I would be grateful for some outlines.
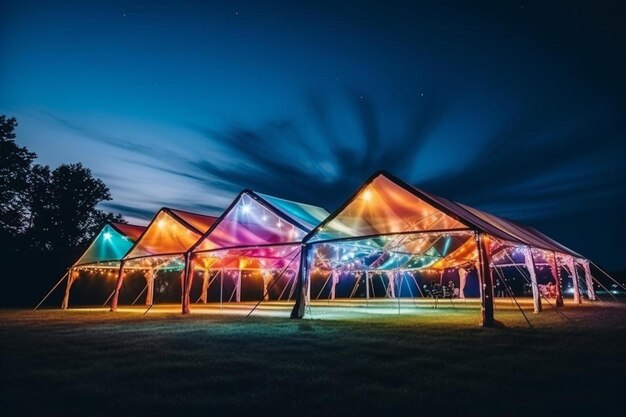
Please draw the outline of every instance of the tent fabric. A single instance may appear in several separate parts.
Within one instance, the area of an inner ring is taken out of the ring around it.
[[[537,231],[520,226],[510,221],[476,209],[429,193],[414,187],[385,172],[378,172],[367,181],[345,205],[309,234],[303,241],[310,243],[339,239],[380,234],[401,233],[416,231],[466,229],[484,233],[507,242],[559,252],[580,257],[580,255]]]
[[[216,217],[193,213],[176,209],[168,209],[168,211],[178,217],[201,233],[205,233],[211,226],[215,221]]]
[[[290,243],[300,243],[306,234],[330,214],[325,210],[319,207],[289,201],[247,190],[242,192],[214,225],[194,247],[193,252],[198,253],[229,248],[242,248],[254,246],[269,246]]]
[[[312,232],[304,241],[315,242],[330,240],[420,231],[469,229],[467,225],[435,207],[408,187],[399,184],[385,175],[381,174],[369,180],[345,206]]]
[[[146,226],[135,225],[115,222],[108,223],[119,232],[131,239],[133,242],[137,240],[145,230]]]
[[[74,263],[73,267],[75,267],[98,264],[105,262],[119,262],[126,254],[136,240],[145,229],[145,227],[134,225],[115,223],[114,222],[105,225],[92,241],[88,247],[78,260]]]
[[[129,252],[123,259],[125,261],[140,258],[158,256],[181,255],[188,251],[198,240],[202,235],[212,224],[216,218],[211,216],[207,216],[164,208],[158,212],[144,232]]]

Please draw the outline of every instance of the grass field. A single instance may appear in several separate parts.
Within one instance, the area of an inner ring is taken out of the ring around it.
[[[369,307],[347,303],[339,309],[316,303],[308,320],[289,320],[287,304],[268,303],[249,318],[243,318],[252,305],[195,308],[191,316],[180,316],[177,306],[157,306],[144,316],[144,308],[123,308],[115,314],[102,309],[46,310],[0,310],[1,416],[62,416],[249,415],[324,415],[328,416],[463,415],[525,416],[538,415],[611,415],[624,414],[626,365],[626,305],[587,304],[579,307],[568,305],[564,310],[567,320],[548,307],[540,314],[527,313],[536,330],[531,330],[518,310],[508,302],[499,301],[495,315],[508,326],[503,329],[480,329],[477,303],[443,303],[436,311],[426,302],[401,304],[399,315],[396,303],[374,303]]]

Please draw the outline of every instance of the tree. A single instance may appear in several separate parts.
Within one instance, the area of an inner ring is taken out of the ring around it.
[[[29,193],[30,191],[29,182],[32,164],[37,155],[24,147],[18,146],[15,142],[17,122],[15,118],[8,118],[4,115],[0,115],[0,231],[3,239],[14,237],[25,231],[28,226],[27,222]]]
[[[37,165],[32,169],[30,217],[31,221],[30,238],[33,246],[42,249],[61,251],[78,247],[90,240],[107,221],[123,221],[122,216],[104,212],[97,208],[98,204],[112,199],[109,190],[102,180],[93,177],[91,170],[78,163],[74,164],[64,164],[52,171],[47,167]]]

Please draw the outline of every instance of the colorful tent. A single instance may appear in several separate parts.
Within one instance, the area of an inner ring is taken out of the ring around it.
[[[283,282],[282,287],[276,287],[279,299],[292,281],[288,271],[297,271],[301,242],[305,235],[326,218],[329,213],[324,209],[319,207],[278,198],[248,190],[243,190],[201,239],[191,249],[189,268],[186,282],[187,300],[191,287],[191,282],[196,271],[203,271],[203,282],[200,300],[206,302],[211,273],[216,280],[218,273],[222,289],[224,274],[232,278],[235,284],[232,296],[237,301],[241,301],[242,279],[242,271],[257,276],[262,281],[263,299],[269,299],[269,286],[275,287],[276,283]]]
[[[78,278],[81,270],[106,269],[119,269],[120,261],[143,232],[146,228],[141,226],[112,222],[105,225],[99,233],[94,237],[85,251],[70,269],[64,298],[62,304],[62,308],[66,309],[69,304],[70,291],[73,284]]]
[[[311,276],[321,271],[333,274],[350,272],[357,277],[355,288],[361,281],[361,275],[365,275],[364,283],[368,299],[372,286],[370,273],[386,274],[386,295],[395,297],[396,290],[401,290],[407,271],[433,271],[441,274],[451,268],[459,272],[459,281],[463,286],[469,270],[476,269],[480,284],[485,326],[493,324],[493,281],[491,269],[500,274],[505,266],[523,267],[527,269],[537,312],[541,307],[541,299],[536,276],[537,263],[551,267],[555,287],[557,288],[556,303],[562,305],[559,271],[559,263],[565,266],[573,276],[575,300],[581,300],[575,264],[579,263],[588,271],[588,261],[575,252],[538,232],[473,208],[428,193],[411,186],[387,173],[378,172],[369,179],[337,210],[303,239],[304,249],[301,254],[297,296],[292,317],[302,317],[310,298]],[[589,298],[595,298],[590,272],[586,281]],[[463,297],[464,290],[461,286],[458,296]],[[337,278],[333,277],[332,282],[336,284]]]
[[[139,270],[144,271],[146,280],[146,304],[150,306],[153,302],[154,281],[159,271],[185,271],[185,254],[211,226],[215,221],[216,217],[167,208],[162,208],[155,216],[142,234],[122,259],[117,282],[110,309],[114,312],[117,308],[120,290],[123,285],[125,270]]]

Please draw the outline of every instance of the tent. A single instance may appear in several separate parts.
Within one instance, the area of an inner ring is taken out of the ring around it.
[[[146,281],[145,291],[146,295],[145,301],[146,305],[152,305],[154,301],[154,283],[159,271],[178,271],[182,273],[185,269],[185,254],[211,226],[215,221],[216,217],[167,208],[161,208],[144,231],[121,261],[116,285],[111,304],[111,311],[116,311],[118,303],[120,290],[123,284],[126,270],[143,270]]]
[[[229,298],[241,302],[242,290],[242,273],[246,273],[252,278],[257,277],[260,284],[262,298],[266,300],[270,299],[270,289],[274,289],[279,300],[291,283],[293,292],[302,239],[330,214],[324,209],[316,206],[291,201],[244,189],[234,200],[222,215],[190,251],[185,283],[186,295],[185,299],[189,301],[189,295],[195,272],[202,271],[203,283],[199,301],[206,302],[212,274],[214,281],[219,275],[220,285],[220,300],[222,300],[224,276],[234,281],[234,288]],[[182,312],[189,312],[187,301]],[[287,292],[286,299],[291,296]]]
[[[118,270],[120,265],[120,261],[143,232],[146,227],[134,225],[111,222],[104,226],[98,234],[94,237],[85,251],[70,269],[64,298],[62,304],[62,309],[67,309],[69,305],[70,290],[72,286],[80,276],[80,272],[88,270]]]
[[[562,305],[562,290],[559,275],[561,265],[573,276],[573,291],[576,302],[580,302],[580,287],[576,264],[582,266],[586,274],[586,286],[589,298],[595,299],[588,260],[577,253],[537,231],[459,203],[420,190],[385,172],[377,172],[364,183],[343,205],[304,237],[297,282],[298,288],[292,318],[302,318],[311,298],[311,276],[321,271],[333,273],[332,285],[337,283],[337,275],[343,273],[356,278],[355,286],[364,285],[367,299],[373,287],[372,274],[385,275],[385,296],[395,298],[416,271],[433,273],[440,277],[455,270],[459,278],[458,296],[463,297],[467,273],[475,272],[479,281],[484,326],[493,326],[494,274],[498,279],[498,284],[508,287],[507,280],[501,277],[507,267],[512,266],[525,273],[531,287],[536,311],[540,311],[542,294],[537,281],[537,265],[550,267],[557,305]]]

